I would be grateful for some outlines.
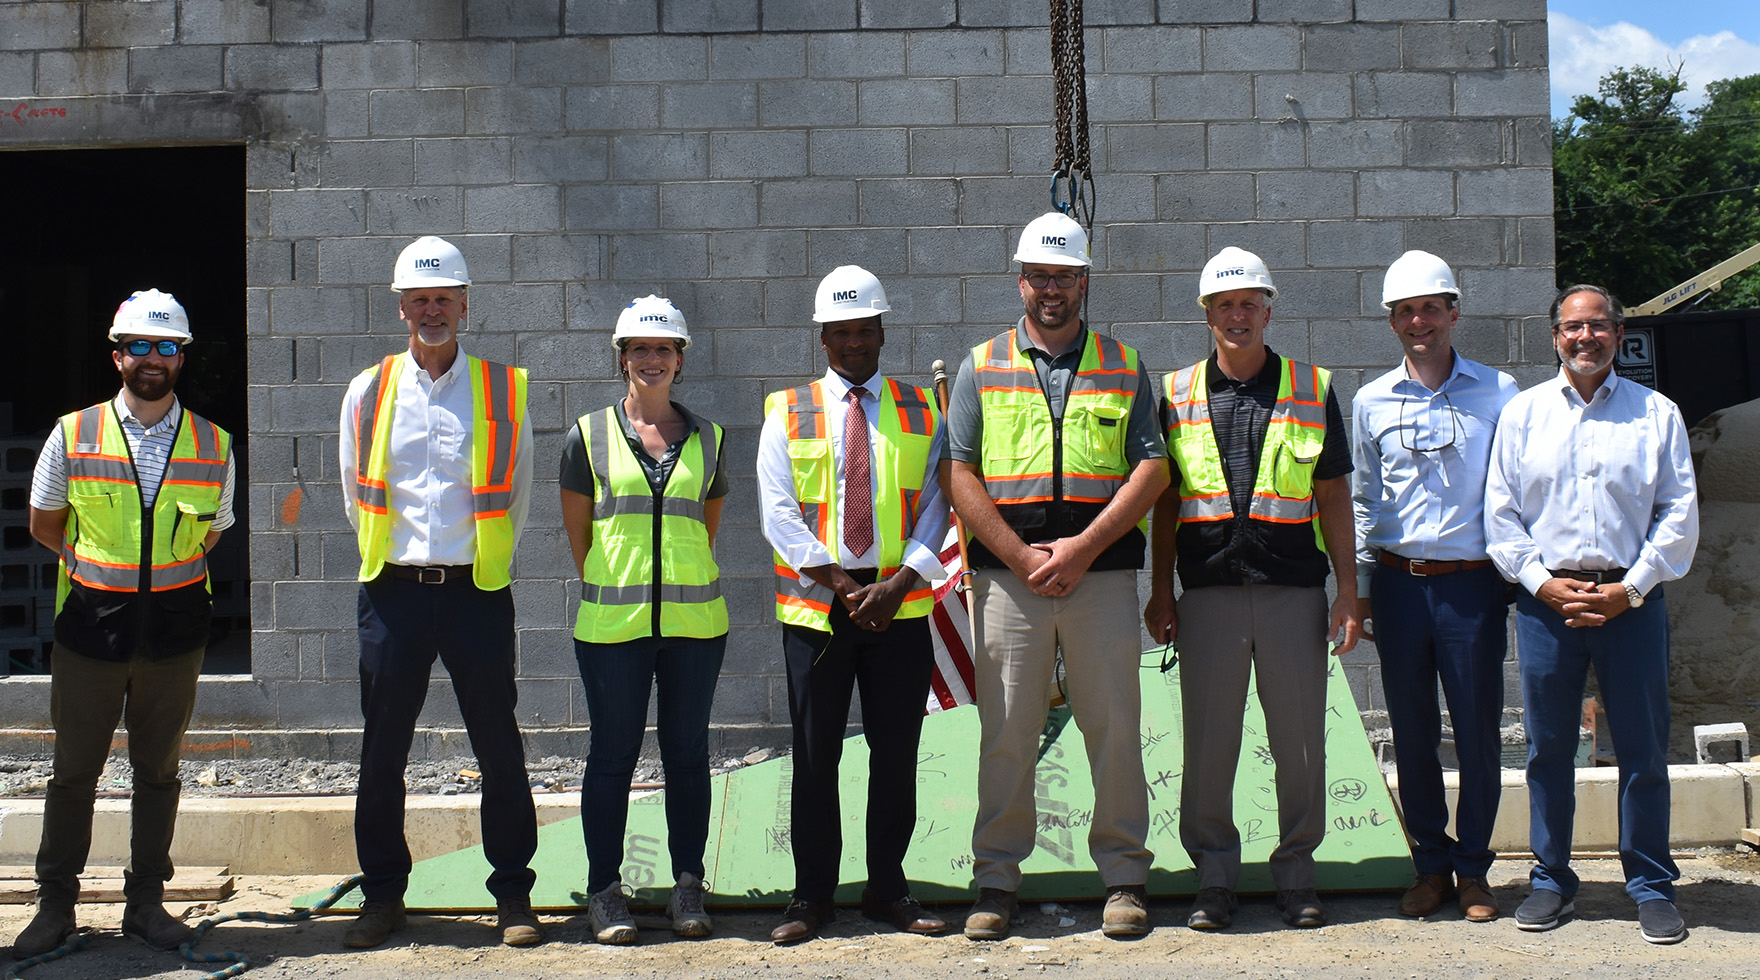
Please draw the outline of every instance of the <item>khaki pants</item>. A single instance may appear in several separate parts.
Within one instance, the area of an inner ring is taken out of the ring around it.
[[[1021,880],[1020,865],[1034,850],[1038,821],[1035,797],[1037,751],[1054,685],[1053,668],[1058,643],[1062,643],[1069,703],[1084,739],[1094,783],[1094,808],[1088,836],[1089,851],[1105,886],[1145,884],[1153,854],[1146,847],[1148,807],[1140,738],[1140,634],[1135,571],[1089,572],[1068,597],[1041,598],[1010,571],[982,570],[975,573],[975,695],[981,723],[978,806],[973,838],[974,872],[977,886],[1017,891]]]
[[[182,741],[191,717],[204,649],[159,660],[139,656],[124,662],[85,657],[57,644],[51,652],[51,714],[55,732],[53,772],[46,791],[43,834],[36,863],[40,905],[72,907],[79,893],[78,876],[84,871],[90,847],[95,793],[120,719],[126,723],[128,755],[133,771],[130,862],[125,870],[124,894],[129,903],[158,903],[173,872],[170,854],[181,788],[178,771]]]

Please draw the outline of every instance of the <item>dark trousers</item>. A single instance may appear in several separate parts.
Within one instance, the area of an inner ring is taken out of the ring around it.
[[[1659,898],[1673,901],[1679,872],[1670,852],[1670,786],[1666,754],[1670,726],[1668,621],[1662,588],[1656,587],[1642,607],[1626,611],[1600,627],[1572,628],[1544,602],[1524,592],[1517,600],[1517,637],[1529,754],[1526,777],[1530,795],[1530,842],[1538,861],[1530,876],[1532,886],[1574,897],[1580,881],[1569,865],[1575,810],[1575,757],[1587,672],[1592,663],[1618,762],[1619,850],[1628,893],[1636,903]]]
[[[832,602],[829,633],[785,624],[783,638],[793,735],[790,845],[796,868],[795,898],[810,901],[830,901],[839,882],[842,851],[838,774],[853,689],[860,687],[863,732],[870,752],[866,821],[867,884],[877,899],[891,901],[909,893],[902,864],[916,823],[916,777],[919,743],[932,672],[933,655],[927,617],[894,620],[884,632],[865,631],[853,625],[841,603]]]
[[[133,770],[130,861],[124,873],[124,892],[127,903],[158,903],[174,870],[170,857],[181,788],[178,769],[182,741],[192,715],[203,649],[155,661],[140,655],[124,662],[85,657],[56,643],[51,654],[51,717],[55,732],[53,772],[46,791],[42,839],[35,863],[41,905],[71,908],[79,893],[78,876],[84,871],[90,847],[96,786],[107,759],[119,720],[126,720],[128,756]]]
[[[713,698],[726,646],[726,634],[711,638],[649,637],[622,643],[602,644],[575,640],[575,653],[584,684],[591,736],[581,795],[582,826],[588,860],[588,894],[595,894],[623,879],[624,848],[631,781],[642,747],[651,689],[658,687],[656,730],[665,778],[664,802],[672,879],[687,872],[702,880],[711,804],[708,734]],[[652,868],[631,869],[630,884],[637,887],[659,884]]]
[[[1491,566],[1423,578],[1380,563],[1373,573],[1372,606],[1386,702],[1393,734],[1400,797],[1417,872],[1483,878],[1496,856],[1489,844],[1501,793],[1502,666],[1507,649],[1508,610],[1502,577]],[[1448,813],[1440,760],[1441,716],[1437,693],[1439,683],[1448,708],[1460,765],[1455,838],[1448,835]]]
[[[432,667],[437,655],[448,671],[469,739],[483,776],[482,832],[485,854],[493,868],[486,887],[497,900],[527,897],[536,876],[528,866],[536,850],[536,821],[520,733],[515,716],[514,610],[510,589],[480,591],[465,577],[430,586],[385,575],[361,585],[358,607],[361,695],[364,724],[362,760],[355,815],[355,834],[365,900],[397,899],[405,892],[412,863],[404,832],[405,770],[416,724],[427,695]]]

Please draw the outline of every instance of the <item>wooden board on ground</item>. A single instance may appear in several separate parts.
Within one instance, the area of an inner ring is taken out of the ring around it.
[[[1327,722],[1328,834],[1316,853],[1318,886],[1323,890],[1398,890],[1407,887],[1415,873],[1400,823],[1342,671],[1333,659],[1329,676]],[[724,907],[783,906],[790,896],[794,876],[788,829],[792,756],[714,777],[706,871],[711,903]],[[927,717],[919,757],[918,823],[906,865],[913,895],[923,901],[960,901],[973,895],[971,832],[975,812],[978,721],[975,709],[966,707]],[[1093,798],[1085,748],[1076,724],[1069,723],[1048,740],[1036,774],[1040,831],[1035,852],[1024,865],[1019,897],[1031,901],[1099,898],[1104,894],[1085,843]],[[1177,668],[1167,673],[1144,670],[1141,738],[1152,813],[1148,845],[1155,855],[1148,886],[1154,896],[1190,895],[1196,891],[1195,872],[1178,838],[1179,791],[1184,766]],[[1278,829],[1272,766],[1256,694],[1249,690],[1234,810],[1243,840],[1242,893],[1269,892],[1273,887],[1267,863]],[[404,900],[411,910],[492,910],[496,905],[482,885],[491,870],[479,846],[415,864]],[[672,880],[661,793],[640,798],[630,806],[622,880],[635,891],[633,906],[664,906]],[[577,818],[540,827],[533,905],[540,909],[573,910],[588,904],[582,830]],[[838,902],[858,901],[863,879],[867,746],[859,735],[845,741],[840,786],[844,855]],[[333,907],[336,912],[359,907],[358,891]],[[294,902],[307,908],[325,895],[317,891]],[[1159,649],[1144,660],[1158,663]]]
[[[1741,832],[1741,839],[1743,843],[1750,847],[1760,849],[1760,829],[1754,828],[1744,828]]]
[[[173,879],[165,884],[164,899],[169,902],[221,901],[231,896],[236,889],[236,882],[227,867],[178,868]],[[0,904],[27,904],[35,900],[36,886],[33,868],[20,866],[0,866]],[[117,876],[81,875],[79,900],[83,903],[122,903],[124,878]]]

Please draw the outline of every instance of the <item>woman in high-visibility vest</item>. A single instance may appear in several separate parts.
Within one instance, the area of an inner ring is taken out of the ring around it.
[[[561,476],[561,512],[583,588],[574,632],[577,661],[585,687],[591,735],[582,793],[582,819],[588,863],[589,916],[597,942],[633,945],[637,931],[626,900],[624,843],[630,785],[642,744],[651,689],[658,687],[657,733],[665,776],[670,868],[657,867],[659,854],[631,854],[627,863],[633,885],[674,878],[668,909],[676,935],[708,936],[712,922],[703,905],[710,794],[708,728],[714,691],[725,649],[728,619],[712,548],[726,488],[721,466],[722,429],[670,400],[690,339],[685,317],[669,301],[650,295],[634,301],[620,313],[613,337],[629,394],[617,403],[581,417],[565,442]]]

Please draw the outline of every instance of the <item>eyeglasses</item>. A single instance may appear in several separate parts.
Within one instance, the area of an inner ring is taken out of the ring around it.
[[[144,357],[156,349],[161,356],[168,358],[177,356],[181,352],[182,342],[166,339],[157,340],[135,339],[121,342],[117,345],[119,350],[133,357]]]
[[[667,359],[677,355],[678,349],[668,346],[653,347],[639,344],[626,347],[623,353],[631,360],[645,360],[651,358]]]
[[[1049,274],[1041,273],[1028,273],[1021,276],[1033,289],[1043,289],[1054,283],[1059,289],[1072,289],[1082,277],[1078,274],[1072,273]]]
[[[1612,333],[1615,328],[1614,322],[1610,319],[1593,319],[1589,320],[1570,320],[1560,321],[1555,324],[1555,330],[1565,336],[1571,336],[1579,334],[1585,331],[1603,335]]]
[[[1418,440],[1414,438],[1415,428],[1406,423],[1406,406],[1411,398],[1402,398],[1401,402],[1399,431],[1402,448],[1409,452],[1426,454],[1439,452],[1454,445],[1458,439],[1459,433],[1458,419],[1451,402],[1446,395],[1442,396],[1450,423],[1450,437],[1446,443],[1432,446],[1419,446],[1415,444]]]

